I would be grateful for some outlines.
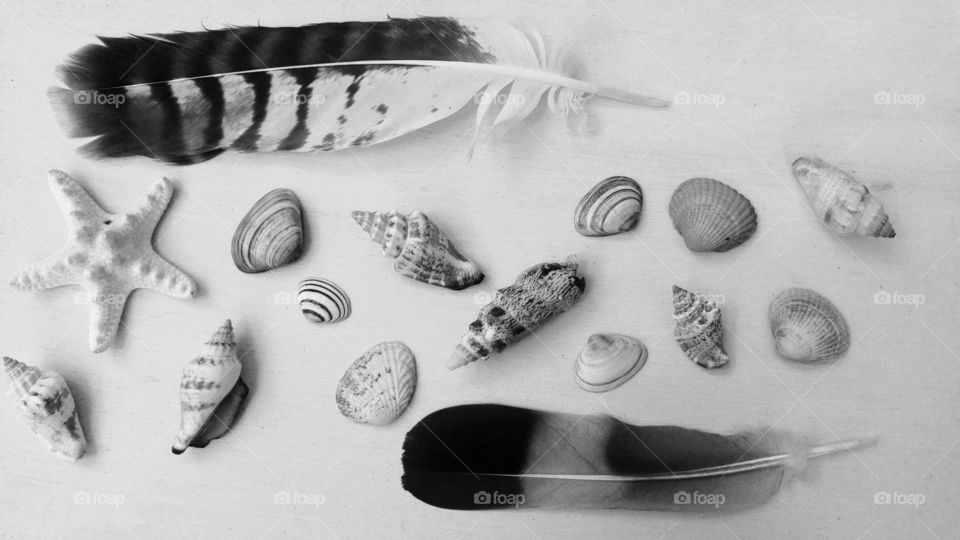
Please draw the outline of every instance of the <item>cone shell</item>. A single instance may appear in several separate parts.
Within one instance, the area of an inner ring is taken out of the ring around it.
[[[356,211],[351,214],[359,226],[370,235],[371,239],[381,245],[384,254],[394,259],[394,270],[400,274],[422,282],[455,290],[460,290],[481,282],[484,276],[477,265],[459,253],[445,234],[424,214],[418,211],[405,216],[395,211],[385,213]]]
[[[350,365],[342,377],[337,387],[336,398],[340,412],[346,417],[360,424],[387,425],[391,423],[401,416],[411,402],[417,383],[416,361],[410,349],[401,342],[384,342],[370,349]]]
[[[669,210],[674,226],[683,238],[686,245],[691,251],[698,252],[714,251],[725,252],[744,243],[753,235],[757,228],[757,215],[750,201],[736,190],[721,182],[707,178],[694,178],[684,182],[675,190],[670,202]]]
[[[801,185],[817,217],[830,229],[841,236],[852,235],[892,238],[896,234],[882,204],[869,190],[850,175],[817,158],[800,157],[793,164],[793,174]]]
[[[793,288],[782,292],[772,301],[769,312],[770,323],[777,351],[782,357],[803,363],[824,363],[833,361],[843,356],[850,346],[850,334],[848,326],[843,316],[831,302],[813,290],[800,288]]]
[[[300,258],[303,238],[301,208],[299,200],[291,190],[281,188],[272,191],[263,196],[243,218],[235,231],[232,243],[232,258],[237,268],[246,273],[261,273],[290,263]]]
[[[347,318],[351,313],[351,304],[349,298],[344,290],[329,280],[318,278],[307,278],[300,283],[297,296],[299,305],[305,318],[313,323],[325,323],[336,322]]]
[[[575,379],[578,385],[585,390],[593,392],[604,392],[620,386],[636,374],[643,366],[647,359],[647,349],[638,339],[618,334],[593,334],[588,340],[578,357],[575,367]]]
[[[180,387],[181,407],[181,425],[174,439],[172,450],[175,454],[180,454],[198,437],[215,416],[215,412],[221,404],[234,389],[240,379],[241,365],[237,356],[237,349],[231,321],[227,320],[202,347],[201,354],[189,362],[183,370]],[[223,422],[223,418],[218,418],[218,422]]]
[[[676,324],[674,336],[681,348],[690,359],[702,367],[709,369],[725,367],[729,363],[729,359],[722,346],[723,332],[720,309],[716,303],[686,290],[674,284],[673,291],[674,317]]]
[[[36,435],[46,442],[52,452],[72,461],[82,457],[86,449],[86,440],[77,413],[74,398],[64,378],[58,373],[51,371],[44,371],[7,357],[3,357],[3,365],[10,387],[8,394],[13,397],[15,404],[15,413]]]
[[[575,228],[582,236],[605,236],[619,234],[635,227],[639,219],[642,208],[643,198],[640,186],[632,179],[622,176],[614,176],[601,181],[582,197],[575,211]]]
[[[496,292],[492,301],[481,309],[477,319],[472,323],[448,360],[448,368],[454,369],[475,361],[488,358],[492,353],[501,352],[505,347],[522,339],[554,316],[567,310],[579,300],[585,288],[585,279],[578,275],[578,265],[575,259],[571,258],[563,263],[544,263],[531,267],[519,275],[515,283]]]

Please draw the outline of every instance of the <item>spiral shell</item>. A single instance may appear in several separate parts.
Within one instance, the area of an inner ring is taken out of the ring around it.
[[[803,363],[826,363],[831,362],[843,356],[850,347],[850,334],[848,325],[839,310],[827,299],[813,290],[801,288],[792,288],[782,292],[772,301],[769,311],[770,323],[777,353],[785,358]]]
[[[720,310],[717,303],[700,295],[696,295],[674,284],[673,290],[674,318],[676,322],[674,336],[681,348],[690,359],[700,366],[708,369],[725,367],[730,361],[722,346],[723,332]]]
[[[40,438],[46,442],[51,452],[73,461],[82,457],[86,449],[86,440],[78,416],[73,396],[64,378],[58,373],[51,371],[43,371],[8,357],[3,357],[3,364],[10,386],[8,393],[14,397],[16,415]]]
[[[481,309],[477,319],[472,323],[448,360],[448,368],[454,369],[475,361],[488,358],[493,352],[501,352],[508,345],[516,342],[528,335],[554,316],[567,310],[579,300],[585,288],[585,279],[578,275],[578,264],[572,257],[563,263],[545,263],[536,265],[521,273],[514,284],[496,291],[492,301]]]
[[[625,176],[613,176],[601,181],[582,197],[575,211],[575,228],[582,236],[605,236],[619,234],[635,227],[639,219],[643,203],[642,191],[638,183]]]
[[[336,400],[341,414],[355,422],[362,424],[385,425],[391,423],[401,416],[411,402],[417,383],[416,361],[410,349],[401,342],[385,342],[371,348],[350,365],[340,380],[336,392]]]
[[[580,353],[575,365],[575,379],[578,385],[585,390],[593,392],[604,392],[620,386],[636,374],[643,366],[647,359],[647,349],[640,341],[632,337],[618,334],[595,334],[590,336],[586,344]]]
[[[298,197],[289,189],[279,188],[268,193],[258,200],[240,222],[233,237],[231,252],[234,263],[239,270],[246,273],[261,273],[290,263],[300,258],[303,238],[301,207]]]
[[[329,280],[318,278],[307,278],[300,283],[297,296],[300,307],[305,318],[313,323],[331,323],[345,319],[351,315],[351,303],[345,291],[337,285]]]
[[[683,238],[686,245],[691,251],[698,252],[712,251],[724,252],[743,244],[753,235],[757,228],[757,215],[750,201],[736,190],[721,182],[707,178],[694,178],[684,182],[676,188],[670,201],[669,210],[674,226]]]
[[[793,164],[793,174],[801,185],[817,217],[830,229],[841,236],[850,235],[869,236],[887,238],[895,237],[895,232],[882,204],[869,190],[850,175],[817,158],[800,157]]]

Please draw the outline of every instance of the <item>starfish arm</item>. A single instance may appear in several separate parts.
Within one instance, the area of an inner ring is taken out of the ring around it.
[[[105,351],[111,344],[116,335],[124,307],[130,291],[124,291],[119,289],[101,288],[95,288],[95,294],[89,295],[90,307],[90,323],[89,342],[92,352],[97,353]]]
[[[173,191],[173,186],[169,179],[164,178],[150,186],[145,199],[134,214],[152,232],[157,225],[171,199]]]
[[[64,172],[57,170],[51,170],[48,174],[48,179],[51,189],[58,204],[62,211],[71,231],[74,231],[86,222],[97,222],[109,219],[109,214],[91,198],[87,191],[72,178]]]
[[[194,280],[172,264],[161,257],[155,251],[145,255],[136,265],[134,270],[135,276],[134,287],[139,288],[147,288],[178,298],[186,298],[194,296],[197,292],[198,287]]]
[[[69,246],[65,246],[42,262],[27,268],[18,273],[10,282],[11,287],[19,291],[41,290],[73,284],[78,284],[80,276],[77,270],[66,262],[70,251]]]

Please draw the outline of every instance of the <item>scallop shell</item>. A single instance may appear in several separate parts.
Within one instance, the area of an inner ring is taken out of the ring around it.
[[[575,365],[575,378],[578,385],[585,390],[593,392],[604,392],[620,386],[636,374],[643,366],[647,359],[647,349],[640,341],[632,337],[618,334],[595,334],[590,337],[579,355]]]
[[[300,258],[303,238],[301,207],[298,198],[291,190],[280,188],[272,191],[263,196],[242,219],[235,232],[232,242],[232,258],[237,268],[246,273],[261,273],[290,263]]]
[[[724,252],[743,244],[753,235],[757,228],[757,215],[750,201],[736,190],[721,182],[707,178],[693,178],[682,183],[674,192],[669,205],[669,212],[675,227],[683,238],[686,245],[691,251],[698,252],[712,251]]]
[[[850,346],[850,334],[848,326],[843,316],[831,302],[813,290],[800,288],[792,288],[782,292],[772,301],[769,311],[770,324],[778,354],[785,358],[803,363],[827,363],[842,357]]]
[[[34,366],[30,366],[8,357],[3,357],[4,370],[10,383],[8,394],[14,397],[16,415],[40,438],[45,441],[53,453],[73,461],[82,457],[86,449],[86,440],[78,416],[73,396],[64,378],[58,373],[51,371],[43,371]]]
[[[400,274],[422,282],[455,290],[460,290],[481,282],[485,278],[477,265],[459,253],[445,234],[424,214],[418,211],[405,216],[395,211],[385,213],[356,211],[351,215],[360,227],[368,233],[373,241],[381,244],[384,254],[394,259],[394,270]]]
[[[853,235],[892,238],[896,234],[882,204],[869,190],[850,175],[817,158],[801,157],[792,164],[793,174],[801,185],[817,217],[829,228],[839,235]]]
[[[297,296],[299,305],[306,319],[315,323],[322,323],[335,322],[348,318],[351,313],[351,303],[345,291],[337,285],[329,280],[318,278],[307,278],[300,283]]]
[[[411,402],[417,383],[416,361],[410,349],[401,342],[385,342],[371,348],[350,365],[340,380],[336,392],[336,399],[340,412],[346,417],[360,424],[387,425],[391,423],[401,416]]]
[[[635,227],[639,219],[643,202],[643,196],[639,184],[630,178],[622,176],[614,176],[601,181],[582,197],[575,211],[575,228],[582,236],[605,236],[619,234]]]
[[[681,348],[690,359],[700,366],[708,369],[725,367],[730,361],[722,346],[723,332],[720,310],[716,302],[707,299],[700,295],[696,295],[674,284],[673,291],[674,317],[676,324],[674,336]]]

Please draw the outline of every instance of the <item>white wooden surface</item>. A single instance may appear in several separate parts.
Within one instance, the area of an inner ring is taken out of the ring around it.
[[[1,2],[0,78],[0,276],[10,276],[61,246],[66,228],[45,182],[45,170],[58,167],[76,176],[108,210],[127,211],[158,176],[172,177],[178,190],[155,238],[158,251],[196,278],[203,292],[191,301],[140,291],[128,302],[117,344],[102,356],[87,352],[87,312],[71,287],[35,294],[0,291],[0,353],[60,371],[71,383],[91,447],[86,457],[72,465],[50,455],[7,409],[0,410],[0,537],[239,537],[614,538],[955,537],[958,524],[960,453],[958,290],[960,179],[960,14],[954,2],[700,2],[412,2],[67,2]],[[56,63],[95,36],[197,29],[232,24],[293,25],[319,21],[380,19],[386,16],[498,14],[530,20],[549,34],[579,37],[586,78],[669,98],[684,91],[695,101],[723,102],[649,111],[597,101],[592,108],[601,129],[594,136],[575,136],[544,111],[466,159],[471,111],[389,144],[328,155],[226,155],[204,164],[178,169],[139,159],[92,162],[77,156],[54,122],[44,96]],[[449,512],[423,505],[400,488],[400,448],[406,430],[432,410],[465,402],[497,402],[580,413],[605,411],[635,423],[675,423],[719,432],[768,423],[824,440],[876,434],[881,443],[869,450],[818,463],[804,479],[756,510],[716,517],[618,512]],[[442,362],[478,309],[474,296],[507,285],[526,266],[579,253],[588,285],[582,304],[493,361],[448,373]],[[177,384],[181,367],[227,316],[235,320],[252,400],[234,432],[204,450],[173,456],[168,448],[179,417]],[[351,209],[422,209],[438,222],[489,276],[481,286],[462,292],[446,291],[400,278],[349,217]],[[419,357],[420,383],[413,405],[395,425],[378,429],[349,423],[337,411],[332,394],[344,367],[368,347],[394,338],[405,341]],[[884,200],[898,232],[895,240],[837,240],[811,216],[788,166],[800,154],[816,154],[854,172]],[[673,187],[693,175],[727,180],[752,199],[760,214],[760,230],[747,245],[725,254],[692,254],[671,227],[666,209]],[[857,339],[844,360],[829,368],[796,366],[776,357],[765,318],[769,299],[790,285],[812,287],[836,301]],[[261,275],[243,275],[230,264],[229,242],[237,221],[260,195],[280,185],[297,191],[305,208],[309,240],[304,258],[292,266]],[[689,363],[671,338],[671,284],[723,296],[730,369],[710,374]],[[642,184],[647,201],[638,231],[615,238],[586,240],[571,229],[573,207],[591,184],[614,173],[632,176]],[[639,336],[650,348],[650,361],[633,381],[607,394],[591,395],[575,387],[570,367],[581,344],[596,330]],[[347,288],[355,313],[344,323],[324,328],[307,323],[288,299],[304,276],[327,276]],[[921,306],[874,304],[879,290],[926,296]],[[874,504],[877,491],[924,496],[920,506]],[[874,103],[879,91],[890,91],[893,102],[920,94],[922,105]],[[304,504],[275,504],[281,491]]]

